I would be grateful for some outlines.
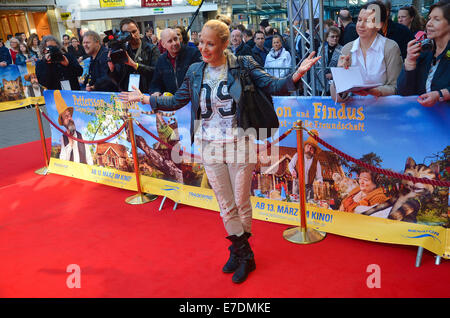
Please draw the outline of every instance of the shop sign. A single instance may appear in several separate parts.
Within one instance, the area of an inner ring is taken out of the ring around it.
[[[172,6],[172,0],[141,0],[141,7],[163,7]]]
[[[110,7],[125,7],[125,0],[100,0],[100,6],[101,8]]]

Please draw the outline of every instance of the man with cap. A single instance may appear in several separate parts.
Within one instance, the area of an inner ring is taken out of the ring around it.
[[[88,144],[79,142],[63,134],[61,138],[61,145],[60,160],[66,160],[81,163],[92,165],[93,164],[92,155],[89,148]],[[82,134],[76,130],[75,124],[72,118],[73,114],[73,107],[68,107],[62,96],[60,91],[56,90],[54,93],[54,98],[56,107],[59,115],[58,120],[59,125],[64,126],[67,133],[79,139],[83,139]]]
[[[322,172],[320,163],[318,159],[318,155],[321,149],[318,146],[317,141],[310,136],[304,143],[304,168],[305,184],[306,200],[314,199],[313,184],[314,181],[323,182]],[[292,158],[288,166],[290,172],[294,179],[293,182],[293,193],[295,194],[299,193],[298,179],[297,166],[298,154],[296,153]],[[318,136],[318,132],[315,130],[310,131]]]

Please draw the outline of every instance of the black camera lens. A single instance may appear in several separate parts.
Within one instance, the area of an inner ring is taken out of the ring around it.
[[[63,61],[64,59],[62,51],[56,46],[48,46],[45,52],[49,54],[50,58],[49,62],[50,61],[52,63],[59,63]]]

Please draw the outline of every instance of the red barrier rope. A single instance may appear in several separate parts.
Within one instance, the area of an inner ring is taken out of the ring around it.
[[[392,177],[407,180],[416,183],[430,184],[436,186],[450,187],[450,182],[443,181],[439,180],[434,180],[423,178],[417,178],[410,176],[379,168],[373,166],[352,157],[346,154],[325,142],[313,133],[305,129],[310,136],[330,150],[350,161],[358,165],[366,168],[374,172],[386,175]]]
[[[148,130],[141,124],[137,121],[137,126],[156,140],[167,147],[171,150],[173,149],[173,146],[167,143],[162,140],[157,136]],[[280,141],[284,139],[292,132],[293,128],[289,129],[277,139],[270,143],[264,148],[258,148],[257,153],[270,148],[273,144],[279,143]],[[183,150],[179,150],[181,151],[179,153],[181,157],[183,154]],[[196,158],[194,154],[190,154],[192,158]]]
[[[162,140],[157,136],[145,128],[142,124],[137,121],[136,122],[137,126],[156,140],[162,144],[167,147],[171,150],[173,149],[173,146],[167,143]],[[181,149],[180,152],[182,152]]]
[[[41,111],[41,113],[46,120],[59,131],[66,136],[78,142],[89,144],[96,144],[103,143],[112,138],[116,136],[125,128],[126,124],[126,122],[124,122],[122,126],[113,134],[107,137],[100,140],[92,141],[88,141],[77,138],[71,135],[56,125],[45,113]]]

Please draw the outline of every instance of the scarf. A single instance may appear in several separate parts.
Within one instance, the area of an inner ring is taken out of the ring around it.
[[[278,59],[281,55],[284,49],[285,48],[282,48],[278,51],[276,51],[272,48],[269,53],[274,59]]]

